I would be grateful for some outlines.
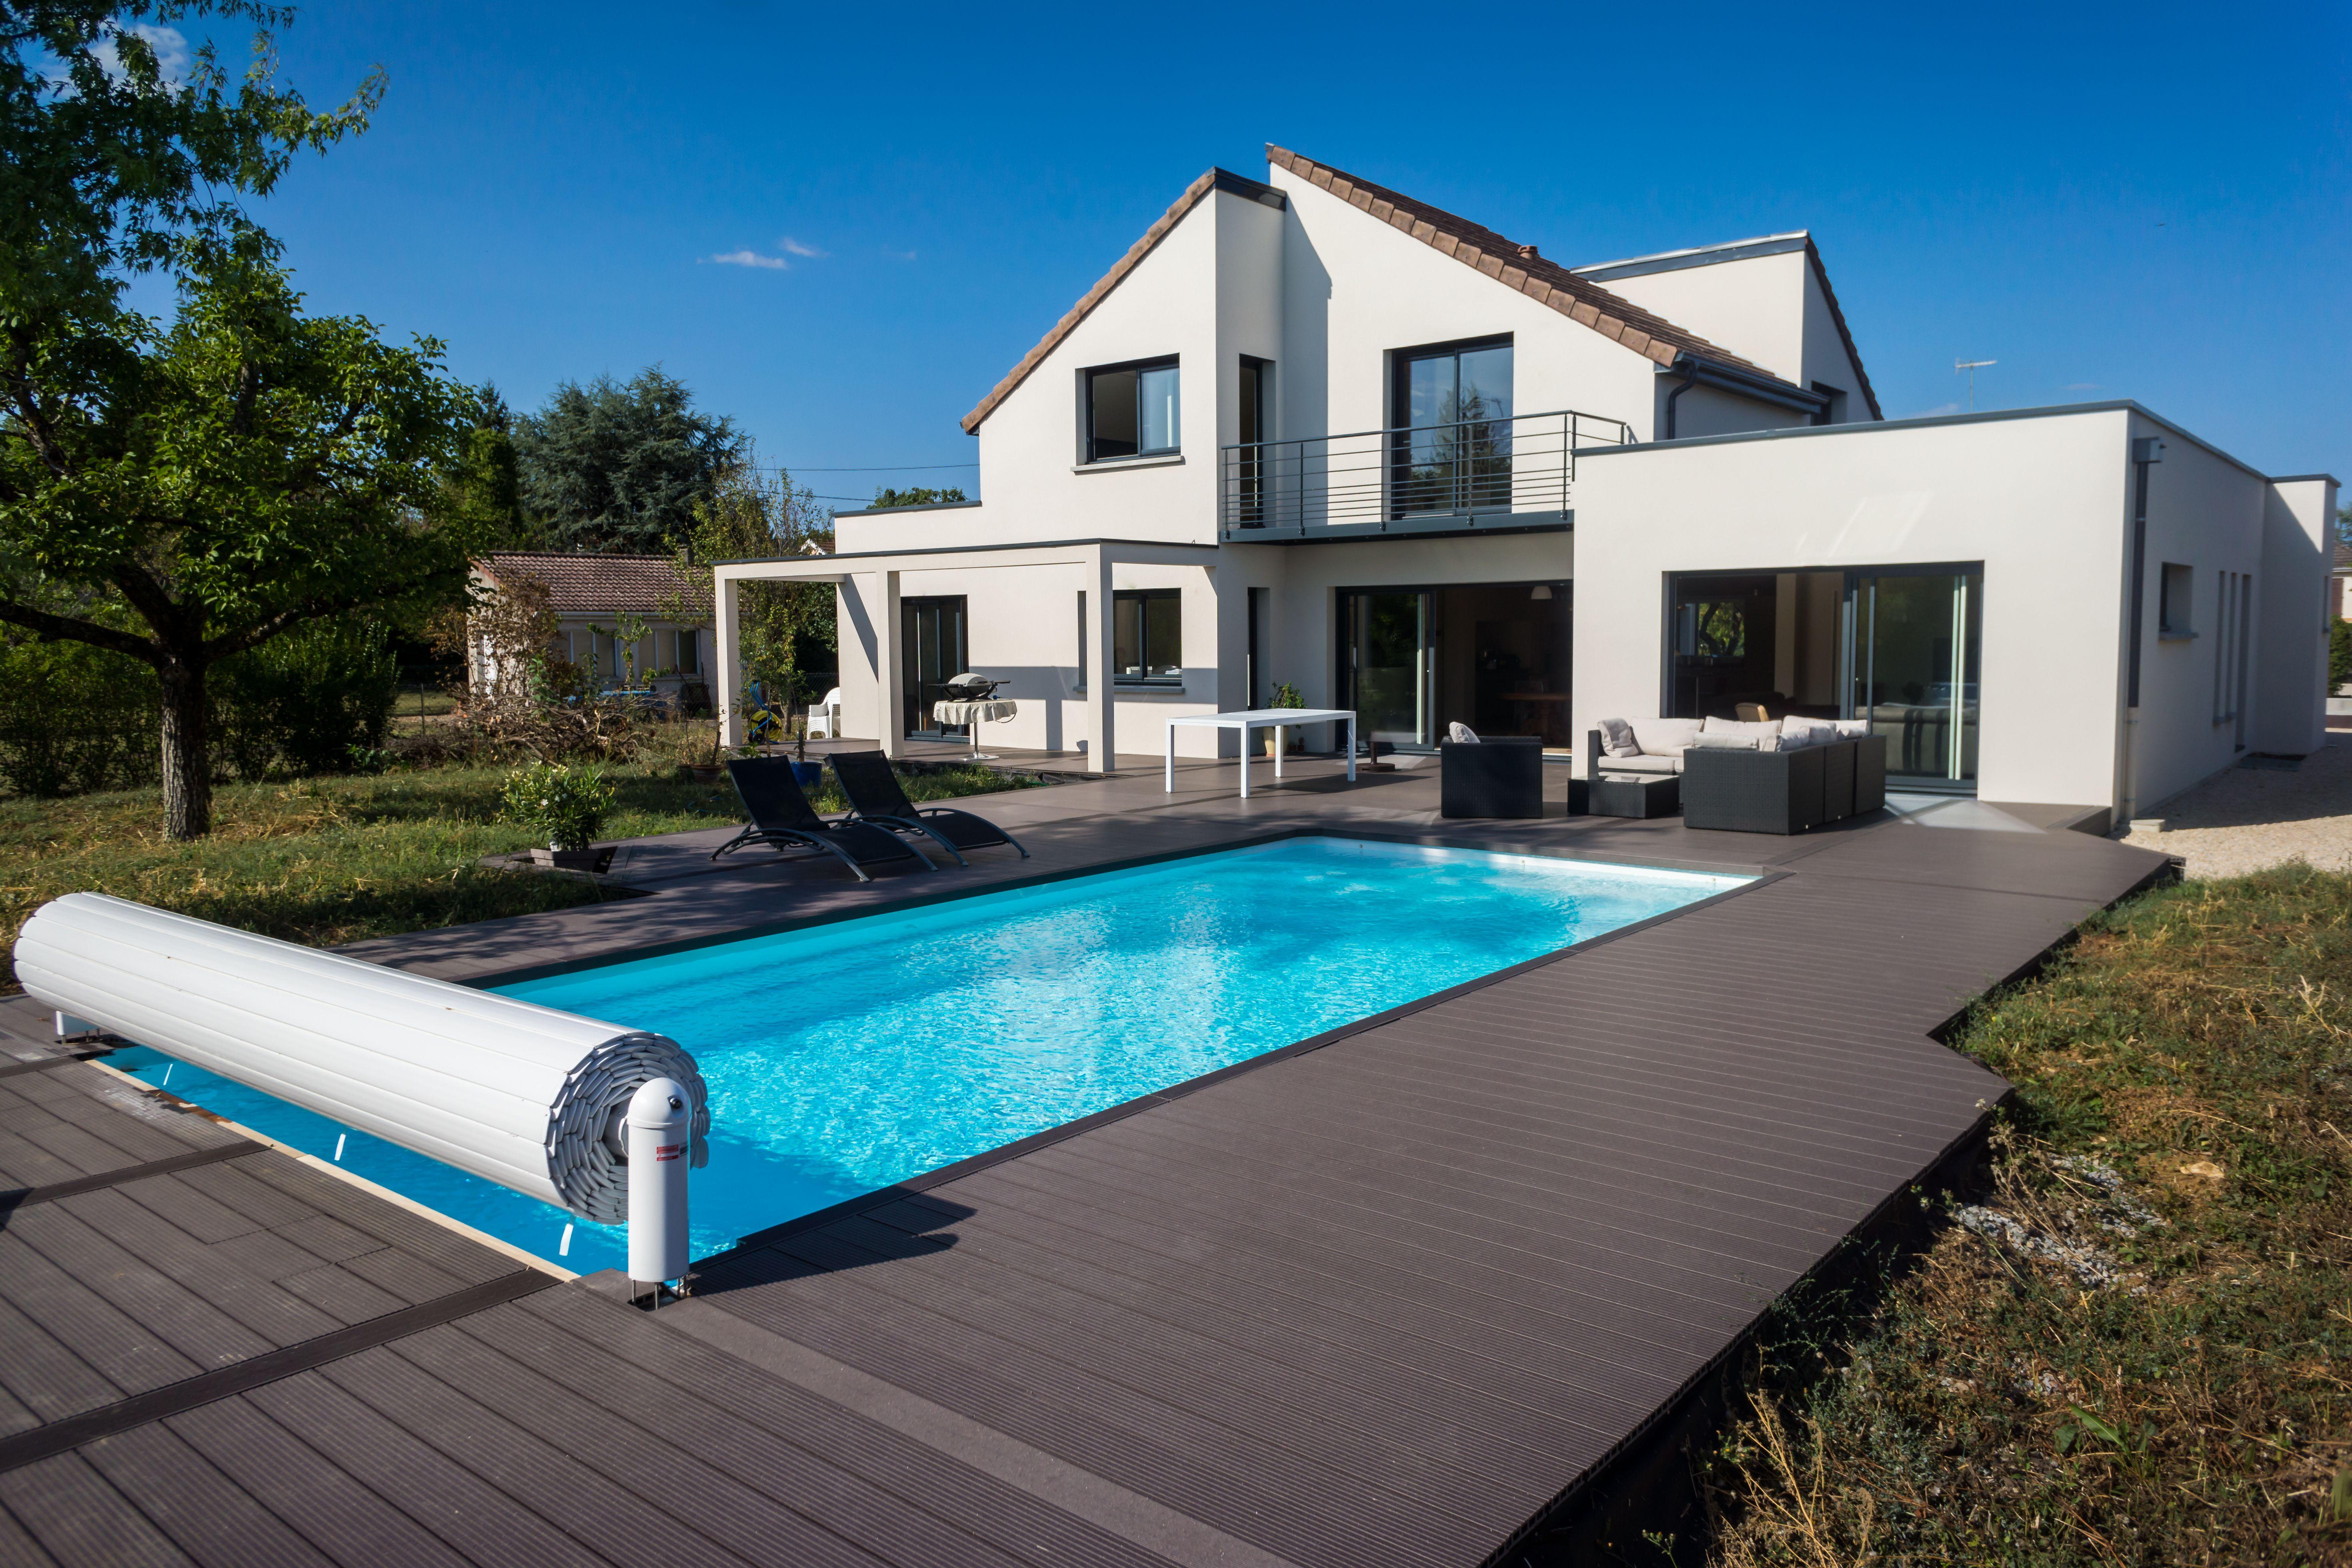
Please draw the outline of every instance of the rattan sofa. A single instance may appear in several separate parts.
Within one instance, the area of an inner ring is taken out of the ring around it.
[[[1607,755],[1601,730],[1588,731],[1584,768],[1588,780],[1607,773],[1652,773],[1670,771],[1679,773],[1682,812],[1686,826],[1790,835],[1884,807],[1886,737],[1873,734],[1792,745],[1757,724],[1736,729],[1751,731],[1757,749],[1721,749],[1691,743],[1668,755],[1647,752],[1630,757]]]

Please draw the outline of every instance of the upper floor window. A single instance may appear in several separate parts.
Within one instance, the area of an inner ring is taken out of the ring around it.
[[[1389,509],[1396,517],[1508,510],[1511,500],[1513,346],[1507,337],[1397,351],[1392,356],[1391,418],[1401,428],[1392,438]]]
[[[1175,359],[1094,369],[1085,374],[1087,422],[1087,461],[1175,453],[1181,444],[1179,369]]]

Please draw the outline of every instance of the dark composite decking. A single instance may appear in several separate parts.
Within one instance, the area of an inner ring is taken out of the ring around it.
[[[708,834],[633,847],[621,870],[656,896],[374,945],[368,954],[461,979],[593,959],[1306,827],[1770,872],[1748,889],[1275,1058],[751,1240],[706,1265],[699,1296],[649,1315],[618,1303],[606,1279],[557,1284],[500,1252],[80,1063],[1,1074],[0,1236],[0,1563],[645,1563],[1357,1565],[1484,1563],[1612,1458],[1737,1343],[1772,1300],[1975,1131],[2001,1081],[1927,1037],[1978,993],[2030,964],[2084,916],[2159,871],[2160,858],[2070,832],[1948,830],[1891,822],[1787,841],[1591,819],[1438,824],[1431,772],[1372,775],[1353,790],[1312,769],[1291,789],[1233,800],[1230,768],[1190,770],[1176,795],[1138,778],[988,798],[1038,858],[976,856],[974,869],[851,884],[834,868],[773,859],[707,872]],[[40,1049],[21,1006],[0,1044],[23,1058]]]

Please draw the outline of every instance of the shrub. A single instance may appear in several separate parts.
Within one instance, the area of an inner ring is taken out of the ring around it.
[[[557,763],[542,763],[509,774],[501,794],[501,816],[546,839],[551,848],[562,850],[587,848],[613,805],[617,791],[598,771]]]
[[[158,765],[160,695],[153,670],[137,660],[78,642],[46,642],[28,639],[0,645],[0,776],[16,795],[45,798],[152,783]]]
[[[2329,682],[2331,695],[2352,680],[2352,622],[2336,617],[2330,622]]]
[[[251,780],[277,771],[309,775],[351,771],[354,758],[380,752],[398,689],[398,671],[386,627],[364,621],[316,622],[225,662],[221,668],[222,747],[238,775]]]

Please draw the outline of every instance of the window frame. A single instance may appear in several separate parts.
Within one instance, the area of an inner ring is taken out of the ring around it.
[[[2183,641],[2194,639],[2194,567],[2186,563],[2168,562],[2161,563],[2158,575],[2158,637],[2159,641]]]
[[[1181,588],[1115,589],[1112,595],[1113,645],[1116,649],[1119,609],[1129,602],[1137,605],[1137,641],[1139,668],[1147,673],[1132,676],[1114,671],[1111,683],[1117,688],[1181,689],[1184,687],[1181,621],[1182,592]],[[1173,660],[1155,660],[1150,643],[1150,617],[1143,606],[1154,601],[1173,601],[1178,606],[1176,628],[1177,646]],[[1171,663],[1178,671],[1175,675],[1155,675],[1149,673],[1156,663]]]
[[[1087,367],[1079,372],[1080,459],[1082,466],[1112,465],[1181,456],[1182,446],[1182,400],[1181,355],[1171,354]],[[1105,457],[1097,453],[1095,384],[1097,377],[1123,374],[1136,377],[1136,451]],[[1174,440],[1169,447],[1147,448],[1141,445],[1143,426],[1139,381],[1145,373],[1164,369],[1175,372],[1178,376]]]

